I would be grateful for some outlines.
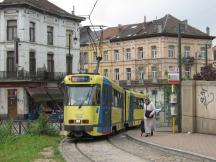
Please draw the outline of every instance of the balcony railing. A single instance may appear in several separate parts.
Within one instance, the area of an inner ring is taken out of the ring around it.
[[[142,86],[146,86],[154,84],[168,84],[168,83],[167,79],[158,79],[157,82],[153,82],[153,80],[130,80],[130,82],[129,82],[126,80],[119,80],[119,85],[123,87],[127,87]],[[129,83],[131,84],[128,84]]]
[[[183,57],[182,62],[184,62],[182,63],[186,65],[190,65],[194,64],[194,59],[195,61],[194,57],[189,57],[191,56],[187,57]]]
[[[61,72],[53,72],[39,71],[35,73],[30,73],[26,71],[21,70],[19,71],[15,71],[11,72],[5,71],[0,71],[0,81],[3,80],[11,81],[16,80],[38,81],[58,81],[63,80],[63,79],[66,74],[67,73]]]

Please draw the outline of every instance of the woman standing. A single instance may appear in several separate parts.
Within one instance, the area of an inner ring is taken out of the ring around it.
[[[153,132],[155,129],[155,120],[154,116],[155,112],[155,107],[153,103],[152,103],[148,97],[145,100],[144,108],[145,112],[144,119],[145,123],[144,121],[145,125],[145,130],[146,136],[144,137],[147,137],[151,135],[152,136],[153,136]]]

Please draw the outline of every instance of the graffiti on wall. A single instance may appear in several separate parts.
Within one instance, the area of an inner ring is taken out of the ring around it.
[[[199,100],[201,104],[203,104],[206,109],[208,109],[208,105],[214,101],[214,93],[210,91],[209,91],[206,89],[202,88],[202,89],[199,95],[200,95],[200,96]]]

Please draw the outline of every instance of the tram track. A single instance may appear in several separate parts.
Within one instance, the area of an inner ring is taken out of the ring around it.
[[[92,159],[80,149],[78,145],[78,141],[75,139],[69,138],[67,137],[63,139],[60,144],[59,148],[61,153],[66,161],[71,162],[78,162],[76,161],[83,162],[94,162],[96,161]]]
[[[73,162],[102,162],[129,162],[133,161],[140,162],[150,162],[154,161],[161,162],[172,162],[177,161],[186,162],[190,162],[195,161],[179,155],[164,151],[165,150],[158,149],[149,145],[144,144],[137,141],[128,137],[126,132],[123,133],[120,133],[116,135],[111,136],[107,138],[100,139],[80,140],[70,139],[66,138],[62,143],[62,154],[67,162]]]
[[[78,147],[78,143],[76,142],[75,141],[75,146],[78,151],[87,159],[91,162],[95,162],[95,160],[91,159],[92,158],[87,155],[88,154],[83,153],[85,152],[83,151]]]
[[[138,154],[133,152],[126,149],[125,148],[127,147],[121,147],[113,142],[112,142],[111,138],[113,137],[108,137],[107,142],[114,147],[125,152],[134,156],[140,157]],[[131,140],[127,138],[126,134],[122,134],[121,137],[126,138],[129,140]],[[142,160],[148,160],[148,162],[154,162],[152,160],[144,159]],[[115,138],[114,136],[113,138]],[[134,140],[133,142],[135,142]]]

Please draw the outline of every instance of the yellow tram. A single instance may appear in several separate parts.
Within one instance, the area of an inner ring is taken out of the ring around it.
[[[138,92],[134,92],[124,89],[114,82],[110,80],[103,76],[95,74],[74,74],[72,75],[67,75],[64,79],[65,90],[64,115],[64,128],[67,133],[67,135],[71,136],[80,137],[88,135],[89,136],[99,136],[108,135],[112,133],[124,129],[126,125],[128,127],[140,125],[141,120],[143,117],[144,111],[143,113],[144,94]]]

